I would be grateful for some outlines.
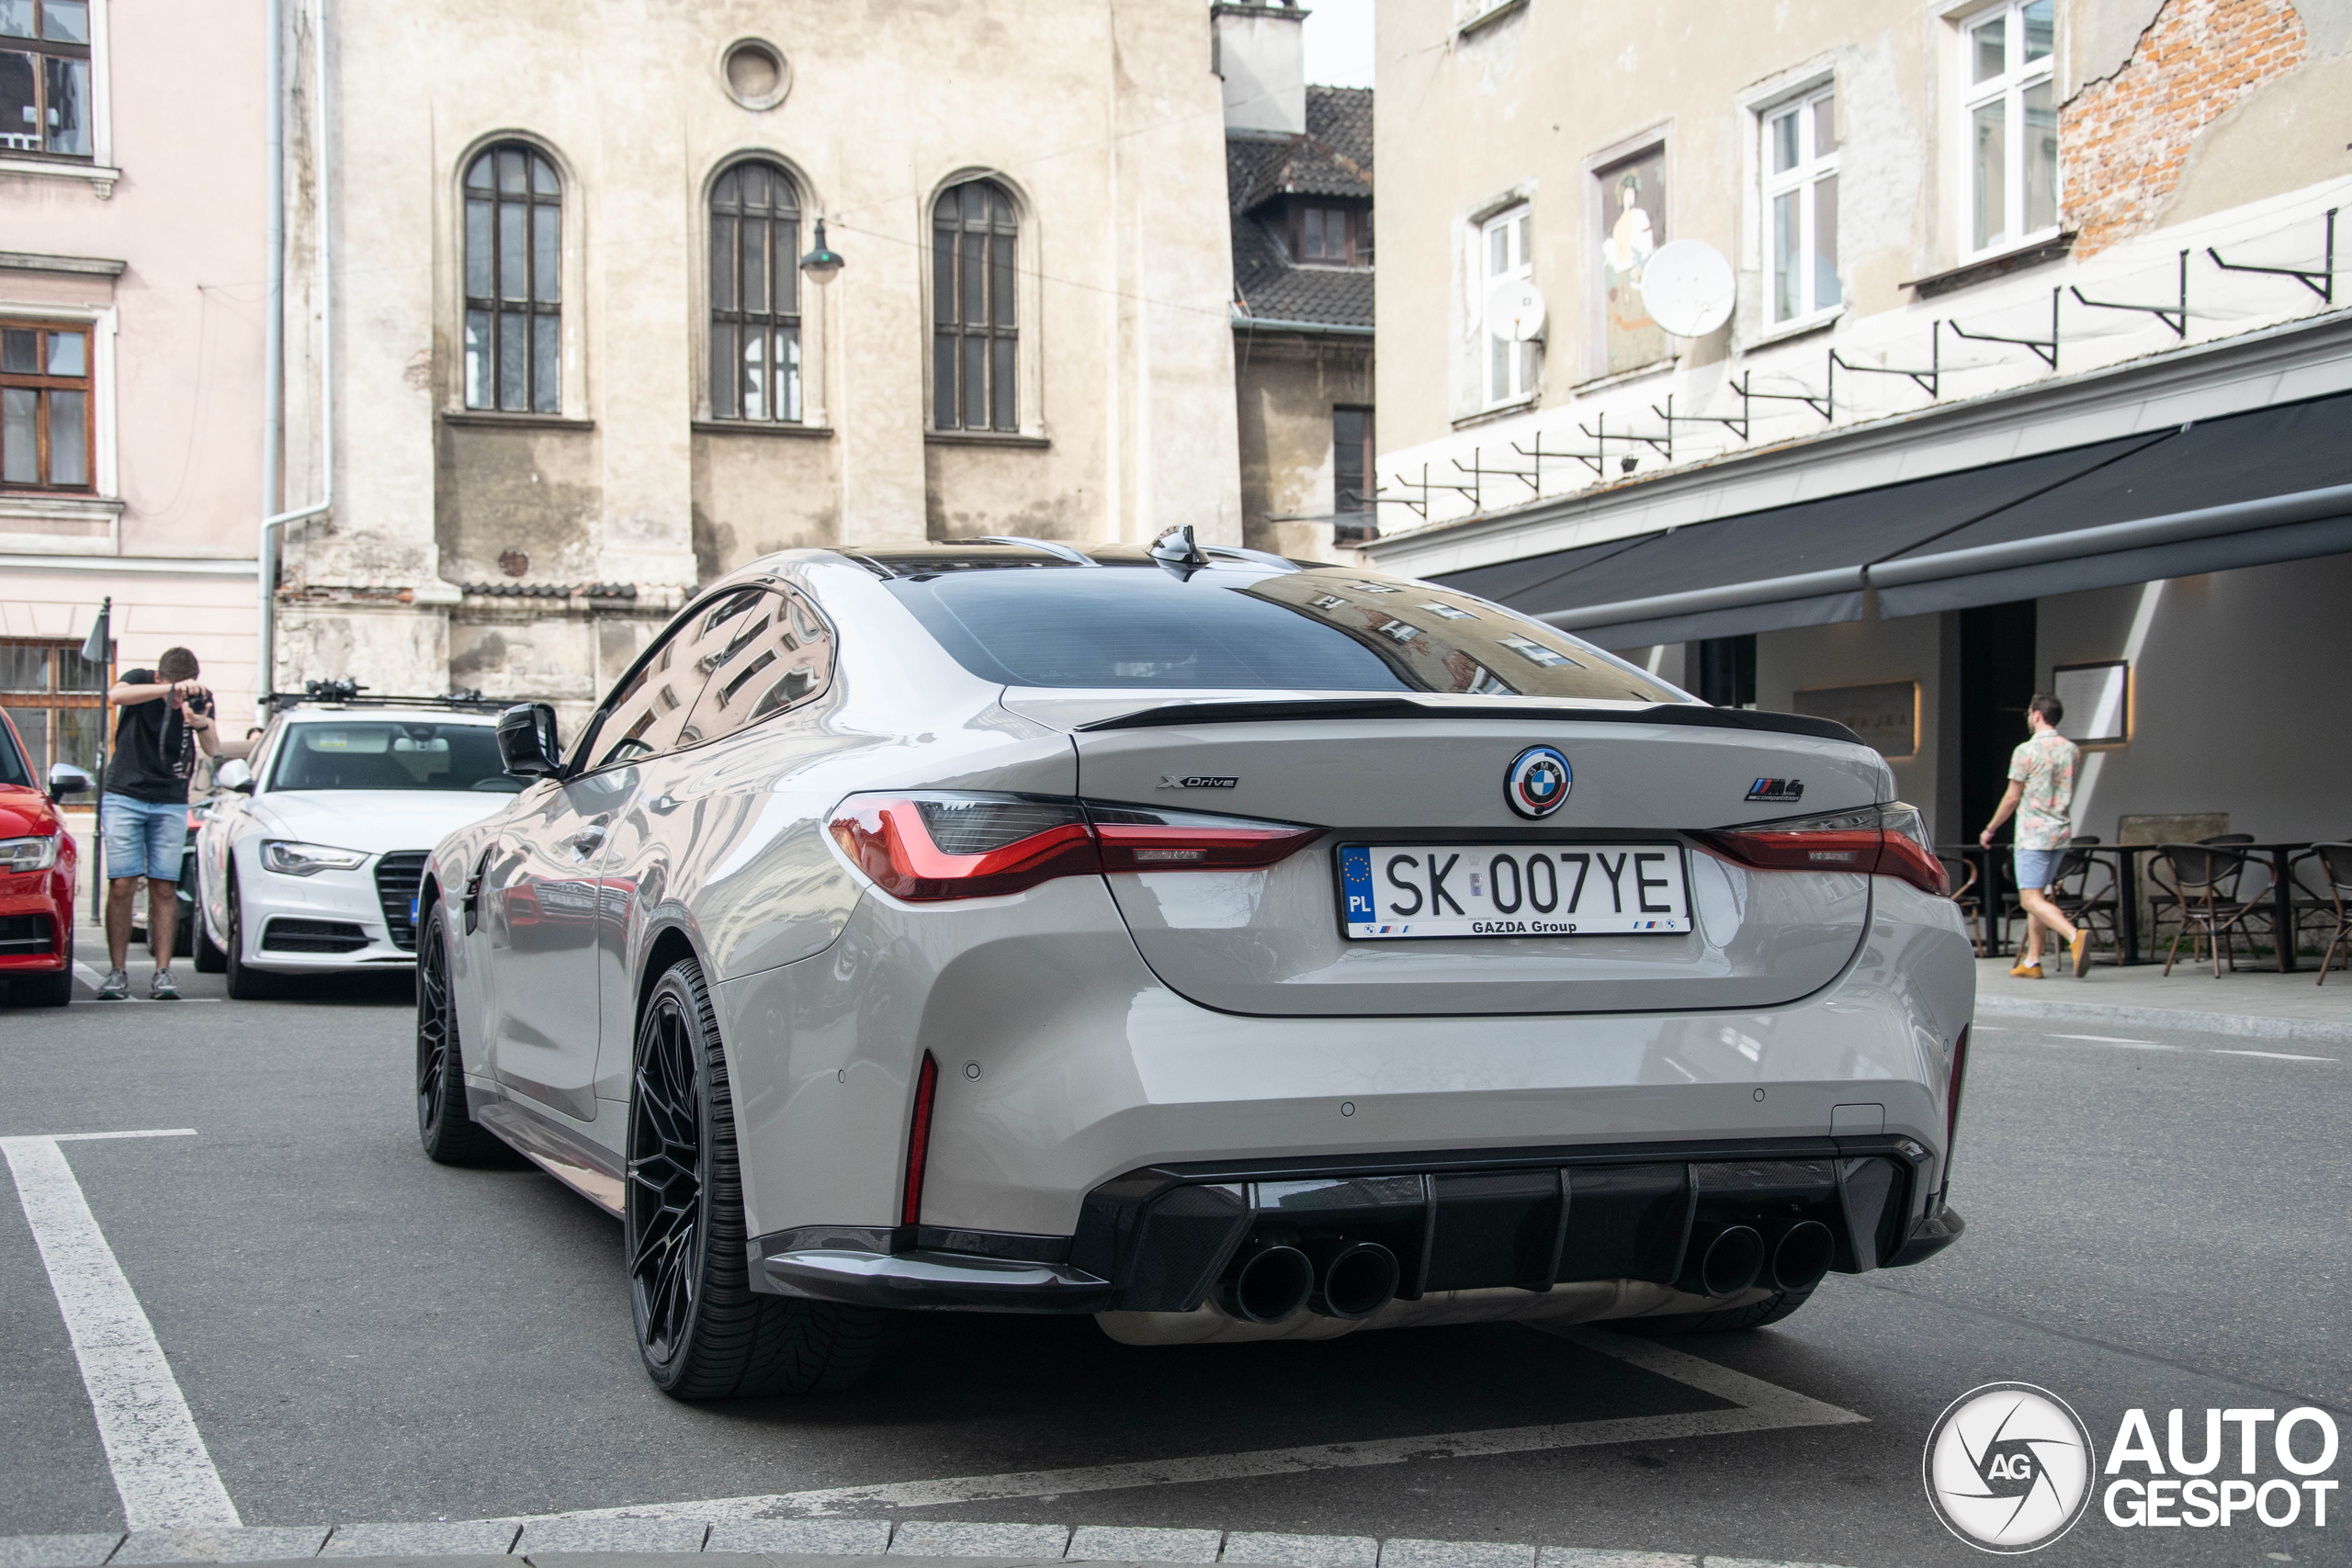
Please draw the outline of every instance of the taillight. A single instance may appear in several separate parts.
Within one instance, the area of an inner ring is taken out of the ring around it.
[[[1319,836],[1319,827],[1028,795],[928,792],[920,794],[851,795],[836,809],[829,829],[846,854],[883,890],[910,902],[939,901],[1010,894],[1060,876],[1114,872],[1258,869],[1275,863]]]
[[[1736,863],[1766,870],[1854,871],[1895,876],[1939,897],[1950,887],[1942,866],[1928,847],[1920,816],[1915,807],[1899,802],[1734,829],[1697,833],[1697,839]]]
[[[841,803],[829,828],[850,858],[884,890],[903,900],[922,902],[1015,893],[1058,876],[1100,872],[1100,856],[1078,803],[1018,796],[939,794],[920,795],[854,795]]]
[[[1259,869],[1278,863],[1317,837],[1321,829],[1196,813],[1088,803],[1087,809],[1100,844],[1103,869],[1109,872]]]

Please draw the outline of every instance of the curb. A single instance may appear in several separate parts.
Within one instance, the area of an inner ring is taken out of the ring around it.
[[[2218,1034],[2234,1038],[2352,1045],[2352,1021],[2295,1019],[2272,1015],[2226,1014],[2181,1010],[1979,996],[1975,1012],[1982,1017],[2080,1022],[2103,1022]]]
[[[1248,1564],[1254,1568],[1828,1568],[1822,1564],[1771,1562],[1731,1556],[1510,1543],[1170,1529],[821,1518],[701,1522],[666,1518],[551,1518],[520,1521],[155,1529],[98,1534],[0,1537],[0,1568],[127,1568],[134,1563],[340,1562],[354,1568],[437,1559],[483,1564],[530,1562],[537,1568],[689,1568],[700,1554],[758,1553],[780,1568],[842,1568],[857,1558],[920,1558],[936,1568],[1049,1568],[1064,1562],[1114,1563],[1138,1568],[1170,1564]]]

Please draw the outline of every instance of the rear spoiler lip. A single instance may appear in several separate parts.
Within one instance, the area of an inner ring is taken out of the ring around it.
[[[1480,718],[1673,726],[1791,735],[1862,745],[1859,736],[1846,726],[1827,718],[1777,712],[1716,707],[1701,704],[1661,704],[1640,709],[1607,708],[1547,704],[1507,710],[1494,707],[1455,709],[1396,698],[1181,703],[1151,707],[1076,726],[1079,733],[1199,724],[1393,718],[1419,720]]]

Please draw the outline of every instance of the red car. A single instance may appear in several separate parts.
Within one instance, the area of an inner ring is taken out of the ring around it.
[[[54,808],[52,797],[83,793],[92,786],[87,773],[63,763],[51,770],[48,793],[38,787],[24,746],[4,711],[0,713],[0,980],[7,986],[7,999],[18,1005],[63,1006],[72,1000],[74,908],[77,851]]]

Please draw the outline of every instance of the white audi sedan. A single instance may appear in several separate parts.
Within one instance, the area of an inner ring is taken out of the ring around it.
[[[523,792],[437,847],[421,888],[415,1113],[427,1155],[459,1164],[517,1149],[618,1217],[642,1362],[659,1387],[686,1399],[837,1387],[857,1375],[886,1307],[1085,1314],[1135,1345],[1284,1339],[1489,1319],[1624,1320],[1656,1330],[1754,1327],[1797,1311],[1826,1274],[1917,1263],[1961,1234],[1946,1189],[1974,991],[1972,949],[1919,823],[1881,758],[1835,722],[1713,707],[1542,623],[1430,583],[1199,546],[1181,528],[1147,547],[1001,540],[770,555],[704,592],[650,647],[566,750],[546,706],[510,708],[498,737]]]
[[[404,700],[397,704],[356,699],[296,705],[277,715],[247,761],[224,762],[216,777],[220,787],[196,838],[194,958],[199,972],[223,973],[231,997],[251,1000],[277,995],[287,976],[413,966],[415,960],[414,901],[429,851],[446,836],[509,803],[523,782],[504,773],[497,746],[494,714],[477,704]]]

